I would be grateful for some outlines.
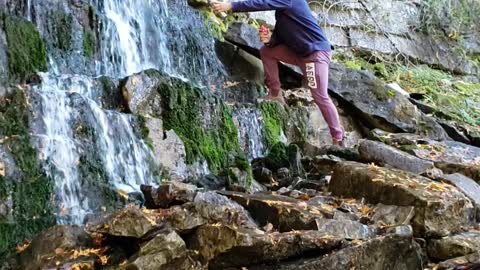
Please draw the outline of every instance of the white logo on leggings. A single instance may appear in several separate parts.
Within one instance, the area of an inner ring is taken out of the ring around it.
[[[309,87],[313,89],[316,88],[317,88],[316,74],[315,67],[315,63],[307,63],[306,66],[306,76],[308,84]]]

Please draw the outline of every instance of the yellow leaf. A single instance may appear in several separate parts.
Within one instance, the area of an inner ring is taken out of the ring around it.
[[[372,210],[371,208],[367,206],[363,206],[360,210],[360,212],[361,212],[363,216],[367,216]]]
[[[121,190],[119,190],[117,191],[120,196],[126,200],[128,200],[129,196],[128,195],[125,191]]]
[[[30,246],[31,242],[32,241],[29,241],[27,242],[21,246],[17,246],[16,249],[16,253],[19,254],[23,252]]]

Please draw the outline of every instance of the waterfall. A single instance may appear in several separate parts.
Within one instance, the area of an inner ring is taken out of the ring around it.
[[[233,110],[233,118],[239,132],[239,137],[240,145],[242,149],[247,155],[247,156],[250,161],[257,158],[264,156],[266,149],[263,143],[262,130],[262,126],[260,122],[260,114],[257,109],[253,108],[241,107]]]
[[[99,43],[93,73],[82,67],[71,68],[72,63],[84,63],[85,59],[59,62],[63,56],[53,49],[49,49],[49,72],[41,74],[43,82],[32,89],[35,116],[31,123],[37,148],[47,174],[54,180],[55,197],[58,207],[58,222],[64,224],[81,224],[87,215],[100,210],[103,198],[111,195],[101,193],[103,189],[117,190],[123,194],[138,191],[141,184],[155,184],[159,177],[153,169],[153,153],[139,136],[134,116],[104,108],[100,99],[103,90],[96,82],[97,78],[104,75],[118,80],[134,73],[153,68],[172,76],[180,78],[198,86],[224,85],[225,71],[215,52],[214,41],[198,12],[187,6],[187,1],[167,0],[91,0],[100,24]],[[264,151],[257,111],[249,109],[243,109],[235,113],[235,120],[240,132],[239,136],[242,146],[251,159],[261,156]],[[48,5],[28,0],[28,9],[26,17],[30,18],[32,9],[38,14],[35,24],[43,23],[41,15],[47,14]],[[204,161],[194,173],[203,174],[208,173]],[[67,57],[84,57],[77,51]],[[47,31],[43,24],[39,31]],[[65,2],[61,8],[70,8]],[[83,35],[77,31],[74,35]]]

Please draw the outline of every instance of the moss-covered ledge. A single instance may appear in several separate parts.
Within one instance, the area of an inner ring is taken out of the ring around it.
[[[42,230],[55,224],[53,197],[53,183],[51,179],[45,175],[39,164],[38,157],[36,150],[32,147],[28,124],[29,105],[24,91],[20,90],[16,90],[13,95],[6,97],[0,96],[0,142],[12,155],[16,165],[16,170],[20,173],[14,177],[1,177],[0,182],[1,196],[10,196],[12,201],[13,211],[13,221],[0,220],[0,262],[13,251],[15,246],[31,238]]]
[[[29,76],[40,71],[42,72],[47,71],[47,52],[43,41],[34,24],[22,18],[8,15],[0,15],[1,20],[2,19],[7,41],[8,68],[11,81],[23,81]]]

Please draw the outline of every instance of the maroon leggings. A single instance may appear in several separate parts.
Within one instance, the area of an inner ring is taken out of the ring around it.
[[[306,79],[314,99],[329,127],[331,136],[336,140],[343,140],[343,130],[340,123],[338,113],[336,108],[328,94],[328,87],[329,65],[331,58],[331,51],[317,51],[306,57],[301,57],[294,53],[286,45],[278,45],[274,47],[262,47],[260,53],[265,72],[265,82],[272,96],[276,96],[281,92],[278,65],[279,61],[297,66],[301,68]]]

